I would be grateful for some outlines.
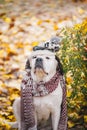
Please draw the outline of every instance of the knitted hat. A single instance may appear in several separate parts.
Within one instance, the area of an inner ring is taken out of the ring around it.
[[[33,51],[42,50],[49,50],[53,52],[55,52],[59,51],[60,46],[61,42],[61,38],[57,36],[53,37],[49,40],[45,42],[39,44],[39,45],[34,47],[33,50]]]

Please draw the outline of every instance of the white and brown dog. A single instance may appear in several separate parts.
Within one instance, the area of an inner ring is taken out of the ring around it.
[[[47,82],[55,75],[57,71],[62,75],[62,67],[59,59],[55,55],[55,53],[50,51],[51,50],[43,49],[44,50],[37,49],[37,51],[32,51],[31,55],[30,56],[27,61],[26,65],[26,69],[29,69],[31,73],[32,78],[34,83],[37,84],[41,82]],[[59,82],[57,88],[52,92],[45,96],[35,97],[33,95],[33,99],[35,114],[35,127],[27,130],[37,130],[37,127],[38,121],[45,120],[47,120],[50,116],[51,114],[52,122],[52,129],[54,130],[58,130],[58,126],[60,118],[61,111],[61,107],[62,101],[63,93],[60,81]],[[15,117],[16,117],[19,130],[21,130],[21,115],[22,113],[20,111],[21,103],[21,98],[19,98],[15,100],[13,105],[14,113]]]

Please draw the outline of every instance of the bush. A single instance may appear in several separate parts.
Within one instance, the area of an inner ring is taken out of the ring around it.
[[[66,79],[67,93],[67,97],[68,115],[68,126],[69,128],[73,127],[77,125],[79,126],[82,125],[84,129],[85,129],[87,122],[87,18],[82,24],[78,24],[76,25],[72,28],[65,28],[61,31],[60,36],[63,36],[61,49],[58,55],[60,55],[60,58],[63,65],[65,77]]]

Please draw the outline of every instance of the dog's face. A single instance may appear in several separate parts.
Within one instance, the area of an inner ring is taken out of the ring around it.
[[[49,51],[50,50],[40,50],[36,51],[33,51],[30,57],[29,56],[29,60],[27,62],[27,68],[29,68],[30,66],[31,72],[32,77],[35,82],[41,82],[39,81],[47,82],[45,81],[50,80],[50,77],[51,79],[54,74],[55,74],[59,63],[58,64],[58,59],[56,58],[54,53]]]

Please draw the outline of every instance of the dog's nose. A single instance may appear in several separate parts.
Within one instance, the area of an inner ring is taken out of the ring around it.
[[[42,58],[38,58],[36,59],[35,68],[43,68],[43,59]]]
[[[38,58],[37,57],[36,62],[42,62],[42,58]]]

